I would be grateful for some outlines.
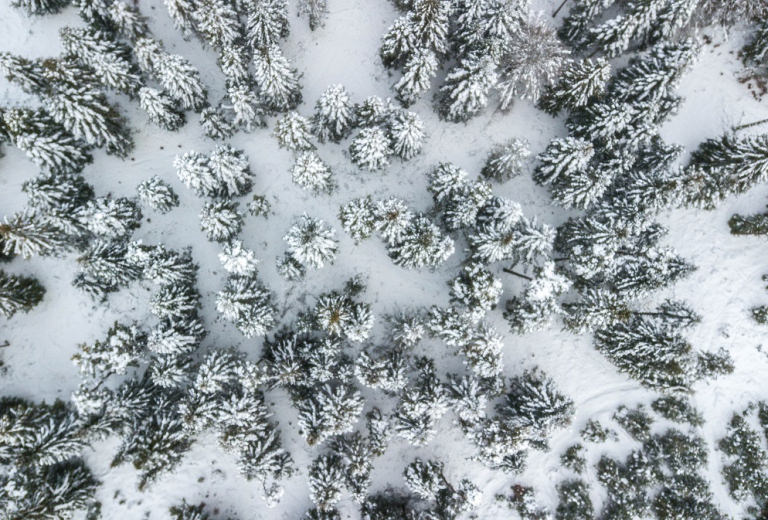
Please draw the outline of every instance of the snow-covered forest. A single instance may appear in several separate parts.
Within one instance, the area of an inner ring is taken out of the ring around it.
[[[768,100],[768,1],[758,0],[5,0],[0,12],[0,520],[285,520],[630,519],[768,519]]]

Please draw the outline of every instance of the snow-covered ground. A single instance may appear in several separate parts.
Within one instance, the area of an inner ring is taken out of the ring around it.
[[[279,149],[268,128],[235,135],[229,143],[246,151],[255,175],[254,193],[265,194],[273,204],[270,218],[248,217],[241,239],[261,258],[260,277],[275,292],[287,318],[303,305],[305,295],[337,287],[348,277],[360,272],[369,284],[364,297],[378,317],[405,307],[448,302],[447,280],[455,274],[461,255],[455,255],[435,272],[403,270],[393,265],[379,239],[356,244],[342,231],[336,215],[340,204],[363,194],[400,196],[413,208],[424,210],[431,206],[424,173],[439,161],[452,161],[476,176],[492,144],[514,137],[527,139],[534,154],[542,151],[551,138],[564,134],[563,124],[521,101],[506,113],[488,111],[464,125],[439,122],[426,97],[411,108],[423,118],[429,137],[423,153],[409,162],[397,162],[377,173],[357,171],[339,145],[321,145],[319,152],[334,170],[340,190],[330,196],[311,196],[290,181],[291,153]],[[726,347],[736,361],[733,374],[696,385],[693,403],[705,414],[704,436],[712,449],[731,414],[752,400],[768,397],[768,330],[751,320],[748,308],[768,301],[761,276],[768,271],[765,239],[730,235],[726,221],[734,213],[760,212],[768,202],[768,186],[759,186],[743,196],[729,199],[717,211],[677,210],[664,214],[661,221],[671,229],[667,240],[699,269],[672,289],[672,295],[690,302],[703,319],[691,336],[693,344],[708,351]],[[543,505],[556,505],[555,483],[561,479],[560,453],[575,440],[588,418],[608,418],[619,405],[651,401],[652,394],[616,370],[591,344],[591,338],[562,332],[557,324],[545,332],[520,336],[505,332],[504,369],[508,376],[539,364],[575,402],[576,413],[572,426],[555,434],[549,453],[532,452],[526,472],[517,479],[466,460],[472,451],[448,415],[442,421],[437,439],[418,451],[397,439],[374,467],[374,489],[402,485],[402,467],[416,455],[435,455],[445,460],[451,475],[470,477],[484,493],[479,518],[507,518],[513,513],[493,500],[515,481],[535,486]],[[0,378],[0,393],[38,400],[67,399],[78,383],[77,368],[69,361],[79,343],[100,339],[113,320],[146,319],[148,288],[138,284],[109,297],[109,305],[99,305],[70,285],[77,263],[70,258],[17,260],[3,269],[35,275],[47,289],[44,301],[30,313],[2,322],[0,337],[11,345],[1,351],[7,370]],[[120,108],[129,114],[137,147],[125,161],[98,152],[83,174],[99,195],[134,196],[136,184],[156,174],[171,184],[180,196],[182,206],[163,216],[146,209],[142,226],[134,235],[148,243],[163,242],[174,249],[192,245],[194,260],[200,264],[199,289],[203,297],[203,316],[210,331],[205,346],[235,346],[254,359],[260,352],[261,340],[245,340],[233,325],[219,318],[212,303],[226,276],[217,259],[219,245],[206,241],[198,225],[202,201],[178,181],[172,166],[174,155],[187,150],[210,151],[215,144],[203,136],[194,114],[180,132],[168,133],[148,123],[134,102],[119,97]],[[85,456],[103,485],[98,493],[105,519],[164,518],[168,507],[185,499],[204,502],[240,519],[297,518],[311,505],[304,474],[293,476],[277,509],[267,509],[255,484],[246,482],[212,437],[199,440],[177,470],[163,476],[145,492],[136,491],[136,472],[128,465],[108,467],[117,441],[102,442]],[[394,81],[378,60],[379,38],[396,16],[395,8],[386,0],[329,0],[330,12],[325,27],[310,33],[305,19],[292,18],[291,34],[282,47],[302,74],[304,102],[297,111],[308,116],[317,97],[331,83],[343,83],[357,102],[370,95],[389,96]],[[683,79],[680,92],[686,99],[679,113],[662,129],[665,139],[692,149],[701,141],[738,124],[768,117],[768,106],[754,99],[738,78],[737,42],[715,33],[694,67]],[[311,273],[303,283],[289,284],[276,274],[275,260],[286,248],[281,238],[296,217],[304,213],[323,219],[337,229],[341,253],[333,265]],[[31,57],[54,55],[60,51],[57,32],[61,26],[82,24],[73,8],[58,15],[30,19],[4,1],[0,5],[0,49]],[[184,55],[199,67],[215,101],[224,91],[213,53],[175,31],[161,0],[149,0],[137,3],[169,50]],[[6,146],[0,164],[0,207],[4,216],[23,208],[22,182],[36,174],[36,168],[17,150]],[[567,215],[551,204],[547,193],[525,174],[495,188],[496,193],[519,201],[527,215],[555,225]],[[284,393],[273,392],[267,400],[280,423],[285,446],[303,468],[314,454],[291,426],[297,418]],[[708,476],[722,511],[738,519],[740,507],[729,498],[720,475],[720,454],[711,451]],[[0,77],[0,104],[12,105],[30,98]],[[461,361],[442,345],[429,353],[438,359],[441,368],[460,367]],[[509,330],[498,308],[489,315],[500,332]],[[339,508],[348,518],[356,518],[354,503],[345,499]],[[519,291],[518,281],[506,277],[504,298]],[[604,446],[618,455],[629,450],[624,442]],[[593,502],[600,503],[599,487],[593,487]],[[538,5],[550,13],[554,1]]]

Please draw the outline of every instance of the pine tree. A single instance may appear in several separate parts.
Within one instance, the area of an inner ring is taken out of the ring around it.
[[[300,0],[298,10],[299,14],[304,14],[308,16],[309,28],[313,31],[324,25],[324,20],[328,13],[327,0]]]
[[[559,520],[587,520],[594,517],[594,509],[588,491],[587,485],[581,480],[570,480],[559,483],[558,487],[559,501],[556,511],[555,519]]]
[[[253,50],[263,49],[275,44],[288,35],[289,29],[287,6],[286,0],[267,0],[259,2],[249,2],[245,4],[245,8],[247,16],[246,23],[247,39],[248,43]]]
[[[403,66],[403,75],[394,86],[398,98],[405,106],[409,106],[419,99],[422,94],[429,90],[432,81],[437,74],[438,66],[438,60],[434,52],[430,50],[422,48],[417,48],[412,53]]]
[[[433,268],[444,262],[454,251],[454,243],[451,238],[442,234],[439,228],[423,215],[417,215],[412,218],[403,232],[401,239],[391,244],[388,251],[390,257],[396,265],[409,269],[427,267]]]
[[[19,255],[26,259],[37,255],[50,254],[62,245],[60,234],[40,218],[29,214],[19,213],[10,218],[5,217],[0,227],[0,244],[5,255]]]
[[[389,163],[389,156],[393,153],[392,144],[384,129],[377,127],[369,127],[362,129],[356,137],[352,140],[349,150],[353,163],[359,167],[371,171],[375,171],[387,166]]]
[[[167,213],[174,208],[179,206],[179,201],[178,196],[169,184],[164,181],[158,176],[154,176],[149,179],[141,183],[137,187],[137,193],[143,204],[161,213]]]
[[[354,118],[353,107],[347,90],[341,85],[337,84],[327,88],[318,100],[315,106],[315,111],[312,121],[312,130],[321,142],[328,140],[338,142],[349,135],[355,123]]]
[[[586,170],[595,153],[594,146],[589,142],[582,139],[568,137],[551,141],[546,150],[538,156],[539,163],[534,174],[534,180],[540,184],[551,183],[562,177],[569,178]]]
[[[200,124],[206,136],[212,139],[223,139],[233,136],[234,130],[231,122],[227,120],[221,109],[214,107],[206,107],[200,113]]]
[[[376,229],[376,219],[374,202],[369,196],[354,199],[345,204],[341,205],[338,216],[344,230],[357,243],[370,237]]]
[[[140,89],[142,81],[130,59],[130,48],[114,40],[107,33],[90,29],[65,27],[60,30],[60,37],[65,53],[84,65],[91,68],[99,82],[108,87],[133,96]]]
[[[464,58],[447,74],[444,85],[440,89],[437,100],[437,109],[442,118],[452,122],[464,122],[476,115],[487,106],[489,92],[497,83],[497,76],[494,63],[486,56],[482,57],[471,55]]]
[[[449,283],[451,302],[465,306],[468,310],[471,319],[475,320],[479,319],[487,312],[495,308],[502,292],[502,281],[480,265],[468,264],[461,271],[458,276]]]
[[[273,303],[271,294],[258,280],[255,276],[241,276],[235,275],[229,277],[225,288],[217,294],[216,304],[217,310],[227,319],[234,322],[245,337],[262,336],[274,325],[276,309]]]
[[[198,35],[208,44],[215,49],[220,49],[235,44],[244,34],[244,29],[241,25],[234,4],[222,0],[204,0],[195,5],[192,15]]]
[[[553,82],[559,73],[569,52],[558,39],[553,28],[541,19],[533,18],[521,24],[518,30],[513,33],[512,40],[505,48],[499,59],[499,86],[501,101],[500,106],[502,110],[508,109],[516,96],[536,102],[544,88]]]
[[[241,276],[246,276],[255,275],[258,262],[253,251],[245,248],[240,240],[235,240],[223,245],[222,250],[218,257],[223,266],[226,271],[234,275]]]
[[[149,87],[143,87],[138,90],[138,95],[140,107],[146,112],[151,122],[168,131],[176,131],[185,124],[185,118],[184,114],[176,109],[176,104],[164,93]]]
[[[140,267],[134,263],[133,259],[129,257],[127,244],[121,240],[110,241],[100,240],[94,240],[77,260],[81,270],[75,279],[75,285],[99,297],[116,290],[121,286],[126,286],[131,282],[138,279],[142,273]]]
[[[304,400],[298,403],[300,430],[309,445],[316,445],[321,443],[332,436],[351,432],[363,409],[364,401],[360,393],[350,385],[344,384],[335,385],[323,384],[316,388],[314,392]]]
[[[220,186],[216,194],[228,198],[246,194],[252,189],[252,175],[247,157],[243,151],[235,149],[228,145],[219,145],[210,154],[208,158],[208,164],[214,177]]]
[[[106,339],[102,341],[96,341],[92,345],[84,344],[79,345],[79,351],[71,358],[80,371],[81,375],[98,380],[103,379],[113,374],[124,375],[130,366],[137,366],[143,352],[146,339],[144,333],[134,325],[128,326],[117,322],[108,330]]]
[[[27,312],[37,305],[43,298],[45,293],[45,289],[36,278],[9,274],[0,269],[0,313],[7,318],[11,318],[15,314],[20,311]]]
[[[88,202],[78,212],[77,218],[86,229],[95,235],[105,238],[121,238],[129,235],[140,226],[142,215],[139,207],[132,199],[124,198],[99,197]]]
[[[287,243],[289,254],[301,264],[315,268],[322,268],[326,262],[332,262],[338,251],[338,246],[335,237],[335,231],[326,224],[322,220],[310,217],[305,214],[289,230],[282,239]]]
[[[36,15],[53,14],[58,12],[69,4],[69,0],[14,0],[11,5],[22,9],[29,15]]]
[[[296,70],[291,68],[289,63],[278,46],[274,44],[256,52],[253,59],[255,66],[254,77],[259,89],[259,97],[262,105],[269,110],[276,112],[283,112],[294,109],[301,101],[301,93]]]
[[[445,390],[437,377],[433,361],[420,357],[415,364],[418,371],[415,381],[404,389],[393,415],[394,425],[394,431],[415,446],[420,446],[429,442],[435,436],[437,423],[447,410],[448,402]]]
[[[187,152],[182,155],[177,155],[174,160],[174,165],[178,177],[186,186],[194,191],[197,196],[215,196],[219,194],[221,187],[219,181],[214,174],[208,157],[201,153],[192,151],[194,152]]]
[[[239,204],[233,201],[207,202],[200,213],[200,225],[209,240],[219,242],[226,242],[237,236],[241,231],[243,224],[243,218],[238,210]]]
[[[404,201],[394,197],[389,198],[377,201],[373,209],[374,215],[374,224],[375,228],[386,242],[390,246],[400,242],[404,240],[404,236],[413,218],[413,213],[407,206]]]
[[[341,499],[342,483],[344,479],[344,470],[341,459],[337,456],[333,455],[321,455],[313,461],[310,466],[308,476],[310,492],[310,498],[316,505],[320,511],[329,511],[334,509],[334,505]]]
[[[569,424],[574,413],[573,401],[559,391],[552,379],[538,369],[533,369],[511,379],[509,392],[505,396],[505,400],[496,407],[501,419],[515,426],[523,425],[533,427],[536,437],[545,438],[556,428],[560,428]]]
[[[274,130],[274,134],[280,146],[291,151],[298,152],[310,151],[315,148],[310,139],[310,121],[297,113],[292,111],[285,114],[277,119]]]
[[[38,166],[45,171],[59,173],[79,172],[92,160],[85,144],[70,134],[45,111],[22,108],[14,108],[6,110],[0,110],[0,135],[22,151]]]
[[[693,154],[687,167],[688,203],[709,208],[714,207],[719,201],[732,194],[743,193],[757,183],[762,182],[768,177],[768,136],[747,137],[740,139],[726,133],[721,138],[704,141]]]
[[[207,90],[200,78],[199,71],[180,55],[168,53],[159,48],[154,47],[159,44],[150,39],[144,38],[136,42],[135,51],[141,60],[141,52],[145,52],[147,56],[147,61],[151,71],[155,74],[164,91],[172,98],[178,102],[183,109],[203,110],[207,103]]]
[[[401,111],[397,111],[391,118],[391,122],[389,128],[389,135],[392,151],[403,160],[410,160],[421,152],[426,135],[423,123],[419,117],[413,112]]]
[[[500,183],[519,175],[522,171],[525,162],[530,155],[527,142],[519,139],[513,138],[502,144],[495,145],[491,150],[481,171],[481,174],[488,179],[493,179]]]
[[[740,50],[739,54],[745,64],[750,65],[765,66],[768,55],[768,25],[763,21],[758,27],[746,45]]]
[[[417,42],[414,25],[410,17],[401,16],[389,27],[382,39],[382,43],[379,50],[379,55],[385,67],[390,68],[400,67],[411,54],[417,52],[423,48]]]
[[[582,61],[572,61],[565,65],[556,84],[547,88],[539,102],[539,106],[549,113],[556,115],[563,110],[571,111],[585,106],[605,93],[611,70],[609,63],[601,58],[594,60],[588,58]]]
[[[315,193],[331,193],[335,186],[330,167],[322,161],[318,154],[314,151],[306,151],[299,154],[291,170],[292,181],[299,186]]]
[[[448,49],[448,35],[450,15],[452,7],[450,2],[446,0],[415,0],[411,13],[411,21],[414,34],[420,47],[427,48],[438,54],[445,54]]]
[[[233,124],[236,126],[241,126],[245,128],[249,131],[255,128],[266,126],[264,119],[265,113],[265,108],[261,103],[258,91],[249,81],[243,83],[230,83],[227,87],[228,98],[231,104],[227,108],[234,113]]]

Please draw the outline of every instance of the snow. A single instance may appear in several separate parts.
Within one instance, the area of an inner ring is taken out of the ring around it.
[[[439,122],[428,101],[435,89],[410,108],[423,119],[427,137],[423,153],[406,162],[396,160],[382,171],[366,172],[353,167],[346,151],[349,143],[320,145],[317,152],[332,169],[339,188],[333,195],[313,196],[291,182],[292,153],[279,148],[269,128],[236,134],[228,143],[246,152],[254,177],[254,194],[264,194],[273,203],[270,218],[247,216],[241,237],[244,246],[257,254],[260,279],[276,294],[281,316],[287,320],[319,293],[336,288],[351,275],[361,273],[369,285],[361,300],[370,303],[377,318],[402,308],[448,303],[448,282],[457,274],[463,245],[435,271],[400,269],[387,256],[384,242],[375,238],[357,244],[344,232],[337,233],[339,254],[332,265],[309,271],[305,280],[292,284],[279,277],[274,261],[286,250],[282,238],[294,221],[305,212],[341,230],[337,216],[339,205],[362,195],[401,197],[414,211],[424,211],[432,205],[425,172],[440,161],[450,161],[477,177],[492,146],[512,138],[527,140],[534,155],[542,151],[551,138],[565,135],[562,123],[535,109],[529,102],[518,101],[507,114],[488,109],[465,125]],[[765,375],[768,370],[768,330],[749,319],[749,308],[768,301],[761,276],[767,272],[765,238],[730,236],[726,222],[733,213],[760,212],[768,202],[768,186],[759,186],[746,194],[728,199],[717,211],[675,210],[661,216],[671,233],[666,240],[699,269],[659,298],[670,295],[687,300],[704,319],[690,335],[693,344],[707,351],[727,347],[736,362],[734,374],[696,385],[692,401],[704,414],[703,435],[711,450],[707,474],[722,512],[739,518],[741,507],[730,499],[720,476],[721,455],[713,449],[733,411],[765,395]],[[396,438],[384,456],[374,462],[373,489],[404,485],[402,470],[415,456],[442,458],[452,481],[468,476],[481,490],[480,518],[508,517],[511,513],[494,501],[494,494],[507,492],[514,481],[535,486],[540,503],[554,509],[556,502],[555,484],[566,475],[558,460],[565,448],[578,441],[578,433],[589,418],[607,421],[617,406],[651,401],[653,394],[621,374],[591,346],[591,338],[562,332],[557,324],[541,332],[515,336],[497,309],[489,314],[489,323],[504,335],[504,373],[512,376],[538,364],[574,402],[576,411],[572,426],[555,432],[548,453],[531,452],[527,471],[520,477],[505,475],[466,460],[473,450],[447,416],[440,421],[438,438],[419,450]],[[148,286],[136,284],[109,297],[109,305],[99,305],[70,285],[77,268],[74,256],[14,261],[3,269],[36,276],[48,290],[41,305],[4,323],[0,338],[11,344],[1,352],[7,371],[0,378],[0,394],[39,400],[68,399],[78,384],[78,369],[70,359],[80,343],[102,339],[113,322],[148,319]],[[117,95],[120,108],[129,114],[137,146],[125,161],[97,152],[84,174],[99,196],[134,197],[136,185],[156,175],[171,185],[180,198],[180,207],[164,215],[144,207],[143,225],[133,235],[147,244],[162,242],[175,249],[191,246],[194,260],[200,264],[199,283],[205,324],[211,332],[203,347],[235,346],[255,360],[263,340],[246,339],[215,311],[215,300],[227,277],[218,260],[221,245],[206,240],[197,219],[204,202],[178,180],[172,163],[176,154],[193,150],[209,154],[216,145],[204,136],[195,115],[175,134],[150,124],[134,102]],[[305,472],[291,478],[276,510],[265,507],[258,484],[246,482],[238,473],[234,459],[222,452],[213,436],[206,435],[196,442],[179,468],[143,492],[136,491],[137,475],[130,465],[108,466],[119,441],[110,438],[86,453],[86,460],[103,484],[98,493],[105,518],[166,518],[167,508],[185,498],[242,519],[298,518],[311,506]],[[356,103],[371,95],[393,96],[392,86],[399,78],[385,72],[378,59],[379,39],[398,14],[385,0],[330,0],[326,25],[311,33],[304,18],[291,17],[291,34],[281,48],[300,71],[304,99],[297,112],[309,117],[316,99],[330,84],[343,83]],[[662,136],[691,150],[703,139],[717,135],[735,125],[768,117],[768,107],[751,96],[745,85],[738,81],[737,38],[727,42],[716,32],[691,71],[684,76],[680,90],[685,99],[679,113],[664,127]],[[56,32],[65,25],[81,25],[74,8],[57,15],[30,19],[4,1],[0,6],[1,49],[30,57],[57,54],[61,49]],[[199,67],[213,101],[225,94],[213,52],[176,32],[162,2],[151,0],[138,5],[169,52],[180,53]],[[534,184],[529,170],[493,190],[520,203],[525,215],[555,226],[569,215],[551,204],[545,189]],[[0,206],[6,216],[23,208],[22,182],[36,174],[36,168],[17,150],[7,145],[0,163]],[[267,403],[279,423],[285,445],[300,468],[306,468],[318,451],[309,447],[295,429],[297,413],[281,390],[267,395]],[[463,361],[447,347],[429,341],[424,351],[438,358],[438,371],[459,370]],[[1,104],[29,103],[30,97],[0,78]],[[504,275],[502,300],[520,292],[522,283]],[[356,518],[356,507],[347,495],[339,504],[344,518]],[[632,448],[625,439],[604,446],[621,456]],[[592,499],[598,510],[604,497],[592,486]],[[387,403],[374,392],[365,391],[368,402]],[[550,13],[555,1],[536,6]],[[382,332],[379,319],[373,334]],[[240,198],[242,208],[250,196]]]

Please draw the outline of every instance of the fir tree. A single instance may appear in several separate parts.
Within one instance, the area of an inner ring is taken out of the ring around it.
[[[572,111],[587,105],[604,94],[610,75],[610,66],[602,57],[595,60],[588,59],[570,62],[564,67],[557,83],[547,88],[539,102],[539,106],[549,113],[555,115],[564,110]]]
[[[391,244],[388,251],[390,257],[396,265],[406,268],[436,267],[454,253],[454,243],[452,239],[442,234],[439,228],[423,215],[418,215],[409,220],[408,226],[403,230],[401,239]]]
[[[312,130],[321,142],[328,140],[338,142],[347,136],[351,131],[355,123],[353,109],[349,94],[343,86],[337,84],[327,88],[318,100],[315,106],[315,111],[312,121]]]
[[[486,56],[471,56],[463,58],[446,76],[444,85],[440,89],[437,100],[437,109],[442,118],[452,122],[464,122],[476,115],[487,105],[489,92],[496,85],[497,76],[493,62]]]
[[[216,301],[217,310],[227,319],[234,322],[237,327],[246,337],[263,336],[274,325],[276,310],[272,302],[271,293],[253,276],[240,276],[236,275],[228,278],[226,286],[218,295]]]
[[[521,173],[525,162],[530,155],[527,143],[521,140],[513,138],[503,144],[495,145],[491,150],[481,171],[482,175],[487,178],[502,182],[517,176]]]
[[[419,99],[430,87],[432,81],[437,74],[438,66],[438,61],[434,52],[424,48],[416,48],[412,53],[403,66],[403,75],[394,86],[398,98],[405,106],[409,106]]]
[[[206,203],[200,214],[200,225],[209,240],[219,242],[226,242],[237,236],[241,231],[243,224],[243,218],[238,209],[238,203],[230,201],[215,202]]]
[[[318,154],[314,151],[306,151],[299,154],[291,170],[292,181],[303,188],[311,191],[315,193],[331,193],[335,186],[330,167],[322,161]]]
[[[398,111],[391,117],[391,123],[389,127],[389,135],[392,151],[403,160],[409,160],[421,152],[426,135],[422,121],[414,112]]]
[[[142,203],[161,213],[167,213],[174,208],[179,206],[179,201],[178,196],[169,184],[164,181],[158,176],[154,176],[149,179],[141,183],[137,187],[137,193]]]
[[[294,109],[301,101],[301,92],[296,71],[290,67],[289,63],[278,46],[273,44],[256,52],[254,56],[254,77],[259,89],[259,97],[262,105],[269,110],[277,112],[283,112]]]
[[[140,209],[132,199],[122,198],[100,197],[87,202],[78,213],[77,218],[88,231],[100,237],[111,239],[122,238],[128,236],[139,227],[142,216]]]
[[[499,87],[501,99],[500,106],[502,110],[509,109],[515,96],[537,101],[543,89],[554,81],[563,65],[569,52],[560,42],[553,29],[541,19],[534,18],[521,24],[518,30],[513,33],[511,41],[505,47],[499,59]]]
[[[353,199],[340,207],[338,216],[344,230],[357,243],[370,237],[376,229],[376,216],[374,203],[370,196]]]
[[[287,244],[290,255],[302,264],[315,268],[321,268],[327,262],[332,262],[336,255],[338,250],[337,242],[335,238],[335,231],[321,220],[303,215],[297,223],[291,227],[283,238]]]
[[[10,218],[5,217],[0,227],[0,244],[5,255],[19,255],[26,259],[37,255],[48,254],[56,250],[61,244],[61,238],[57,232],[43,220],[33,215],[19,213]]]
[[[583,480],[570,480],[562,482],[558,486],[559,502],[556,511],[555,518],[558,520],[587,520],[594,517],[594,509],[589,495],[587,486]]]
[[[300,152],[309,151],[315,148],[310,139],[310,123],[307,119],[295,112],[289,112],[277,119],[274,130],[274,134],[280,146],[291,151]]]
[[[91,157],[87,150],[87,146],[68,132],[45,111],[22,108],[16,108],[5,110],[0,110],[0,134],[12,144],[24,152],[37,166],[48,172],[59,173],[79,172],[91,161]]]
[[[11,318],[17,312],[27,312],[37,305],[43,298],[46,289],[35,278],[9,274],[0,269],[0,313],[7,318]]]
[[[58,12],[69,4],[69,0],[14,0],[12,3],[13,6],[23,9],[28,15],[36,15],[53,14]]]
[[[324,25],[324,20],[328,13],[327,0],[300,0],[298,10],[299,14],[303,14],[308,16],[308,21],[310,29],[313,31]]]
[[[142,84],[141,79],[130,60],[130,48],[114,40],[106,33],[89,29],[66,27],[60,30],[60,37],[65,53],[93,70],[99,82],[108,87],[130,95],[136,94]]]
[[[378,170],[389,165],[389,156],[393,153],[391,141],[384,130],[378,127],[370,127],[368,128],[363,128],[356,137],[352,140],[349,150],[353,163],[359,167],[372,171]]]
[[[138,90],[138,95],[140,107],[146,112],[151,122],[168,131],[176,131],[185,124],[185,118],[184,114],[176,109],[176,104],[164,93],[149,87],[143,87]]]

